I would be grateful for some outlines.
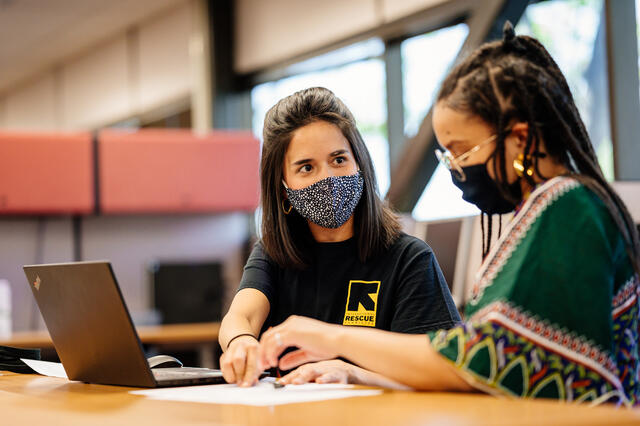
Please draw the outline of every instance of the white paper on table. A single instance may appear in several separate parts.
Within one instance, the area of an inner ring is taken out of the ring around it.
[[[152,389],[146,390],[130,391],[131,394],[142,395],[151,399],[160,400],[222,404],[234,404],[256,406],[267,406],[307,402],[363,396],[372,396],[381,394],[383,390],[373,390],[353,389],[353,385],[337,384],[321,384],[311,383],[300,385],[286,385],[285,387],[276,389],[273,385],[273,378],[268,378],[260,381],[257,385],[250,388],[241,388],[234,384],[212,385],[204,385],[184,387]]]
[[[66,373],[61,363],[29,359],[25,359],[21,358],[21,361],[26,364],[39,374],[52,377],[68,378]]]

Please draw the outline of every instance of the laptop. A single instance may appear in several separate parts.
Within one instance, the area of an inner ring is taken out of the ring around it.
[[[89,383],[141,387],[158,387],[221,383],[225,383],[221,371],[203,368],[176,367],[151,369],[144,354],[143,349],[118,285],[110,263],[106,261],[91,261],[41,265],[28,265],[23,268],[56,350],[69,379]]]

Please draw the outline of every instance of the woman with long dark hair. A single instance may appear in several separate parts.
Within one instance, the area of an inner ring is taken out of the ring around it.
[[[426,243],[401,232],[396,216],[379,198],[371,159],[350,111],[331,91],[323,88],[309,88],[282,99],[266,114],[264,123],[261,177],[262,234],[245,267],[239,290],[222,322],[219,340],[225,351],[221,359],[221,368],[227,381],[247,386],[253,384],[262,370],[258,369],[258,338],[263,330],[279,324],[291,315],[302,315],[337,324],[374,328],[404,333],[420,333],[450,327],[459,322],[459,316],[435,256]],[[337,360],[314,365],[319,381],[364,381],[389,386],[396,385],[383,377]]]
[[[307,318],[293,317],[264,334],[261,343],[261,365],[288,368],[310,361],[341,356],[408,386],[428,390],[478,390],[505,396],[554,398],[568,401],[633,405],[638,402],[638,273],[640,269],[638,234],[625,206],[605,180],[564,76],[543,46],[532,37],[516,36],[510,23],[506,23],[503,40],[483,45],[452,70],[443,83],[433,112],[433,124],[438,141],[445,150],[437,153],[442,163],[450,169],[454,183],[462,189],[463,197],[488,214],[515,211],[515,216],[486,255],[473,287],[473,295],[466,308],[465,324],[423,336],[409,336],[379,331],[353,329],[324,324]],[[296,346],[300,349],[277,358],[284,347]]]

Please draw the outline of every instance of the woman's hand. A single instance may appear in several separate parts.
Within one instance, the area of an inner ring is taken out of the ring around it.
[[[220,365],[224,379],[229,383],[234,383],[245,387],[254,385],[257,381],[260,374],[263,370],[259,368],[259,343],[253,336],[242,336],[233,340],[227,349],[220,358]]]
[[[336,358],[338,354],[336,347],[336,337],[341,327],[309,318],[296,316],[291,316],[279,325],[270,329],[264,333],[260,341],[260,368],[278,367],[284,371],[310,362]],[[279,355],[287,348],[293,346],[300,348],[287,354],[278,361]]]
[[[358,366],[337,359],[306,364],[300,367],[278,380],[283,384],[300,384],[312,382],[319,383],[345,383],[380,387],[399,390],[411,390],[411,388],[382,375],[366,370]]]
[[[321,383],[355,383],[353,372],[354,366],[343,361],[339,360],[329,360],[305,364],[297,368],[297,369],[281,378],[278,381],[283,384],[294,384],[294,385],[312,382]]]

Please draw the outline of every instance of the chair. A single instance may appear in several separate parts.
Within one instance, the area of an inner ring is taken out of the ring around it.
[[[431,247],[436,255],[439,264],[450,289],[454,302],[460,311],[469,299],[473,281],[482,263],[482,235],[480,219],[479,215],[432,221],[412,221],[404,217],[401,221],[405,232],[427,242]],[[493,218],[493,228],[492,245],[498,240],[498,218],[496,214]],[[506,215],[501,219],[504,227],[508,222],[511,215]]]
[[[153,286],[154,305],[161,315],[163,324],[221,321],[222,316],[222,304],[224,292],[222,273],[222,264],[215,262],[189,263],[174,263],[158,262],[151,269]]]
[[[441,269],[451,291],[456,306],[460,307],[464,304],[467,276],[466,272],[469,254],[469,242],[472,230],[474,216],[442,220],[412,222],[405,219],[402,221],[406,232],[427,242],[434,251]]]

